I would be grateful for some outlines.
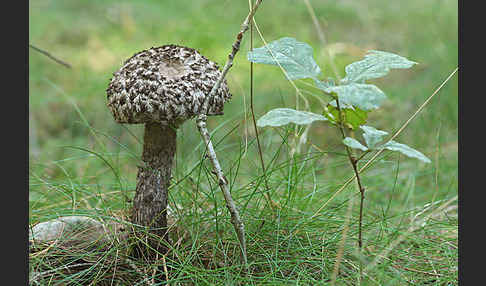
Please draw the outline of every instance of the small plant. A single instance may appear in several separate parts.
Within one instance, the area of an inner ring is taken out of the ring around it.
[[[362,227],[363,205],[366,187],[362,185],[358,164],[365,155],[373,151],[391,150],[399,152],[409,157],[418,159],[426,163],[430,163],[429,159],[422,153],[404,144],[394,141],[394,136],[387,140],[383,139],[389,133],[367,125],[368,113],[379,108],[387,96],[376,86],[365,81],[382,77],[392,69],[403,69],[412,67],[416,63],[398,55],[386,52],[373,50],[368,52],[364,59],[350,64],[345,67],[346,76],[339,80],[329,79],[325,81],[318,79],[321,72],[312,55],[312,47],[307,44],[288,37],[284,37],[259,48],[254,49],[248,53],[248,60],[255,63],[277,65],[282,68],[288,80],[307,79],[312,79],[316,87],[331,99],[323,109],[321,114],[287,108],[278,108],[271,110],[257,120],[257,126],[262,127],[268,126],[277,127],[292,123],[300,125],[308,125],[315,121],[325,121],[339,129],[342,136],[342,142],[355,175],[361,197],[359,215],[358,245],[361,252],[362,246]],[[361,129],[365,144],[348,135],[352,131]]]

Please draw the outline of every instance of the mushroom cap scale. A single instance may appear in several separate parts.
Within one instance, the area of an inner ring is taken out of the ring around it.
[[[157,123],[178,125],[184,121],[200,114],[204,101],[221,74],[218,65],[200,54],[197,50],[190,48],[171,44],[148,49],[137,53],[125,61],[123,66],[114,73],[107,89],[108,107],[117,123]],[[208,110],[207,115],[219,115],[223,113],[223,104],[232,97],[225,79],[213,97],[208,99]]]

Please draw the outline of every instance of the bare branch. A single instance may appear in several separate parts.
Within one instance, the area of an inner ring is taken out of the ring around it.
[[[256,0],[256,1],[248,15],[241,26],[241,31],[236,35],[236,40],[232,46],[232,50],[218,80],[203,103],[202,110],[196,121],[198,129],[206,145],[208,156],[212,164],[219,183],[220,189],[222,190],[226,203],[226,204],[231,216],[231,221],[234,227],[238,237],[240,245],[243,264],[247,267],[248,263],[247,256],[246,243],[245,228],[229,190],[228,181],[223,173],[212,144],[209,133],[206,126],[208,105],[209,101],[208,99],[213,97],[216,92],[223,81],[227,73],[233,64],[234,57],[240,49],[241,42],[244,34],[249,28],[249,24],[263,0]]]
[[[236,35],[236,40],[233,44],[231,53],[228,55],[228,59],[223,69],[220,77],[215,84],[206,99],[203,105],[201,114],[206,114],[208,109],[208,103],[209,103],[208,99],[213,97],[216,92],[219,88],[225,77],[230,68],[232,67],[234,58],[240,48],[241,41],[244,33],[249,29],[249,23],[259,6],[263,0],[256,0],[256,2],[252,9],[241,26],[241,31]]]
[[[230,213],[231,217],[231,221],[234,227],[238,237],[240,244],[242,256],[243,263],[247,266],[247,258],[245,230],[244,225],[241,219],[233,199],[229,190],[228,181],[224,175],[218,160],[215,153],[214,148],[210,139],[210,135],[206,126],[206,119],[201,120],[197,119],[197,125],[198,129],[205,143],[207,150],[207,154],[213,166],[216,175],[218,179],[218,183],[225,199],[227,207]]]
[[[29,44],[29,47],[42,54],[48,57],[58,63],[68,68],[72,68],[73,67],[69,64],[53,56],[49,53],[48,52],[37,47],[31,44]]]

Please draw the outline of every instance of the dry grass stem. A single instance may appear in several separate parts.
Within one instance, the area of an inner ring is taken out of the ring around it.
[[[331,278],[331,282],[330,285],[333,286],[335,283],[337,276],[339,272],[339,268],[341,261],[343,257],[345,241],[346,241],[347,233],[349,229],[349,222],[351,217],[351,213],[354,202],[354,197],[350,199],[348,203],[348,207],[342,233],[342,237],[339,243],[339,247],[337,253]]]

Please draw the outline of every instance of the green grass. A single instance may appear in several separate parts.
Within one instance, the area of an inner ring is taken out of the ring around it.
[[[175,257],[166,257],[172,284],[219,285],[329,285],[345,229],[347,233],[335,285],[356,285],[360,263],[373,266],[365,272],[363,285],[458,285],[457,224],[458,162],[457,143],[458,137],[457,76],[453,77],[427,107],[407,128],[397,140],[421,151],[434,162],[427,164],[392,153],[384,153],[362,177],[367,190],[364,217],[364,256],[357,252],[358,200],[353,183],[336,197],[332,196],[353,173],[335,130],[322,123],[314,123],[300,152],[290,156],[295,142],[295,127],[259,129],[271,198],[283,207],[274,213],[266,204],[264,182],[249,109],[249,63],[246,59],[249,42],[249,32],[227,78],[234,99],[225,106],[225,115],[209,119],[208,126],[213,134],[215,148],[246,226],[250,266],[249,275],[240,274],[238,245],[223,198],[207,161],[202,159],[204,150],[194,122],[187,122],[179,129],[176,161],[170,193],[170,204],[176,224],[174,239],[183,238],[174,248]],[[112,74],[124,60],[140,50],[169,43],[177,43],[196,48],[207,57],[223,65],[242,21],[248,12],[248,1],[124,1],[45,1],[29,2],[29,42],[70,63],[74,68],[67,69],[33,50],[29,50],[30,175],[29,219],[30,225],[62,215],[82,214],[96,218],[121,217],[128,212],[134,192],[138,158],[141,154],[143,126],[122,126],[115,123],[106,106],[106,88]],[[265,0],[255,16],[266,42],[289,36],[312,45],[317,63],[323,68],[323,78],[334,77],[325,48],[334,53],[334,61],[342,77],[346,65],[361,58],[366,49],[390,51],[420,63],[409,70],[392,71],[386,78],[374,81],[388,96],[386,104],[369,118],[369,124],[391,133],[397,130],[458,65],[457,1],[420,1],[394,2],[373,0],[364,2],[310,1],[325,33],[327,43],[323,47],[303,0]],[[101,285],[145,285],[143,272],[151,275],[151,266],[137,261],[139,272],[121,258],[124,249],[120,246],[104,252],[102,257],[92,262],[81,254],[54,249],[30,255],[30,269],[46,273],[42,285],[85,285],[90,282]],[[254,65],[254,97],[256,118],[275,107],[296,107],[295,91],[276,66]],[[320,103],[310,94],[317,93],[302,80],[295,84],[309,98],[312,112],[321,112]],[[87,260],[89,265],[70,272],[60,265],[74,265]],[[255,31],[254,47],[264,45]],[[332,197],[317,217],[310,217]],[[348,224],[347,211],[350,200],[353,204]]]

